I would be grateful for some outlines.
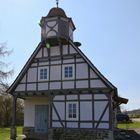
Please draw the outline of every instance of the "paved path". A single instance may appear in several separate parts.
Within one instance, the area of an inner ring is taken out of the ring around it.
[[[18,140],[18,138],[21,139],[26,138],[26,136],[24,135],[19,135],[18,134],[17,139]]]
[[[118,132],[118,138],[117,136],[115,140],[140,140],[140,129],[124,130],[122,128],[122,130]]]
[[[133,118],[132,121],[136,121],[140,122],[140,118]]]

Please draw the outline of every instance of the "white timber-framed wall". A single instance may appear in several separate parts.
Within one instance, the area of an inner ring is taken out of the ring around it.
[[[93,94],[89,93],[90,94],[83,94],[65,95],[56,95],[53,101],[53,105],[54,105],[52,113],[52,127],[55,128],[81,128],[100,129],[112,129],[111,123],[110,120],[110,109],[111,111],[110,97],[108,94],[102,93],[97,93]],[[67,103],[70,103],[77,103],[78,119],[69,120],[67,117]],[[55,106],[55,110],[54,108]]]
[[[76,51],[73,47],[72,45],[65,45],[60,47],[58,46],[52,47],[49,49],[41,47],[37,54],[24,76],[18,85],[15,90],[15,94],[21,92],[21,93],[27,91],[28,91],[28,94],[32,94],[30,93],[36,91],[54,90],[73,89],[95,88],[102,89],[108,88],[106,84],[93,70],[81,56]],[[66,65],[72,65],[74,69],[74,74],[73,78],[69,79],[67,79],[63,78],[63,74],[64,72],[62,67]],[[44,67],[45,69],[47,66],[48,70],[48,79],[46,80],[39,80],[39,69]],[[48,61],[48,57],[50,57],[50,61]]]
[[[41,103],[45,104],[49,104],[49,99],[40,101],[41,100],[36,100],[37,98],[42,99],[38,96],[49,96],[51,92],[57,93],[58,94],[62,93],[67,95],[55,95],[53,100],[53,104],[52,109],[49,109],[49,114],[50,112],[52,117],[50,120],[49,126],[55,128],[63,127],[72,128],[81,128],[104,129],[112,129],[111,114],[111,96],[110,89],[107,85],[98,75],[79,53],[76,51],[75,46],[69,45],[65,45],[61,46],[54,46],[49,49],[41,46],[34,58],[28,69],[25,73],[23,77],[18,85],[15,90],[15,94],[22,96],[28,96],[33,98],[26,98],[25,103],[25,114],[24,118],[25,120],[24,127],[34,127],[34,121],[29,121],[34,118],[35,113],[28,117],[28,112],[30,109],[33,111],[35,106]],[[68,121],[66,115],[67,115],[66,110],[66,106],[67,102],[77,102],[78,106],[78,118],[75,122],[75,120]],[[73,66],[73,77],[69,79],[64,78],[64,66]],[[44,80],[39,79],[39,73],[41,68],[47,68],[48,72],[48,78]],[[86,117],[84,112],[85,110],[89,111]],[[82,91],[78,93],[74,94],[75,91]],[[104,90],[108,90],[105,93]],[[61,100],[57,100],[58,97]],[[84,91],[84,94],[81,92]],[[94,92],[95,89],[95,94]]]

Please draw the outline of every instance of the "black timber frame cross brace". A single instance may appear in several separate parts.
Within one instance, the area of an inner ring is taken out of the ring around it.
[[[62,127],[64,128],[65,127],[63,123],[59,114],[53,102],[52,105],[52,106],[60,122]]]
[[[106,112],[106,111],[109,106],[109,100],[108,102],[105,107],[105,108],[102,113],[95,128],[99,128],[98,127],[103,117]]]
[[[11,128],[10,139],[12,140],[16,140],[17,135],[16,128],[16,110],[17,100],[17,96],[14,96],[13,94],[13,98],[12,111],[12,124]]]

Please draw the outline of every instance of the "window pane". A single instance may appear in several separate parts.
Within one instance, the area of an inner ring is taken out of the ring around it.
[[[72,66],[69,66],[69,71],[72,71]]]
[[[76,109],[74,109],[73,112],[73,114],[76,114]]]
[[[68,73],[68,71],[65,71],[65,73]]]
[[[44,73],[47,72],[47,69],[44,69]]]
[[[73,109],[76,109],[76,104],[73,104]]]
[[[65,72],[65,77],[68,77],[68,72]]]
[[[43,79],[43,75],[40,75],[40,79]]]
[[[65,71],[65,74],[68,74],[68,71]]]
[[[76,118],[77,116],[77,104],[75,103],[72,103],[68,104],[68,117],[71,118]]]
[[[44,79],[47,79],[47,76],[44,76]]]
[[[68,78],[68,74],[66,74],[65,77]]]
[[[48,75],[47,70],[47,68],[43,68],[41,69],[40,70],[40,78],[41,80],[46,79],[47,79]]]
[[[76,118],[76,114],[73,114],[73,118]]]
[[[64,72],[66,73],[64,73],[66,78],[70,78],[69,77],[71,78],[73,75],[73,67],[71,66],[67,66],[64,68]]]
[[[43,73],[43,69],[40,69],[40,72]]]
[[[69,73],[72,73],[72,70],[69,70]]]
[[[65,70],[68,70],[68,67],[66,65]]]
[[[67,117],[72,118],[72,114],[68,114],[70,115]]]
[[[41,76],[43,76],[43,73],[40,73]]]
[[[72,114],[72,110],[69,110],[69,114]]]
[[[72,104],[69,104],[69,109],[72,109]]]
[[[69,77],[72,77],[72,73],[69,73]]]

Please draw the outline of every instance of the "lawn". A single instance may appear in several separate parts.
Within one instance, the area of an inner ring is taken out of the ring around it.
[[[134,121],[132,123],[124,124],[118,124],[117,127],[121,129],[140,129],[140,122]]]
[[[10,128],[0,128],[0,140],[10,140]],[[17,127],[17,135],[22,135],[22,128],[24,127]],[[22,137],[19,136],[17,139],[18,140],[22,140]]]
[[[140,122],[134,121],[134,122],[126,124],[118,124],[118,128],[123,129],[140,129]],[[0,128],[0,140],[10,140],[10,128]],[[24,127],[17,127],[17,135],[22,135],[22,128]],[[24,137],[18,136],[17,140],[22,140],[23,138]]]

